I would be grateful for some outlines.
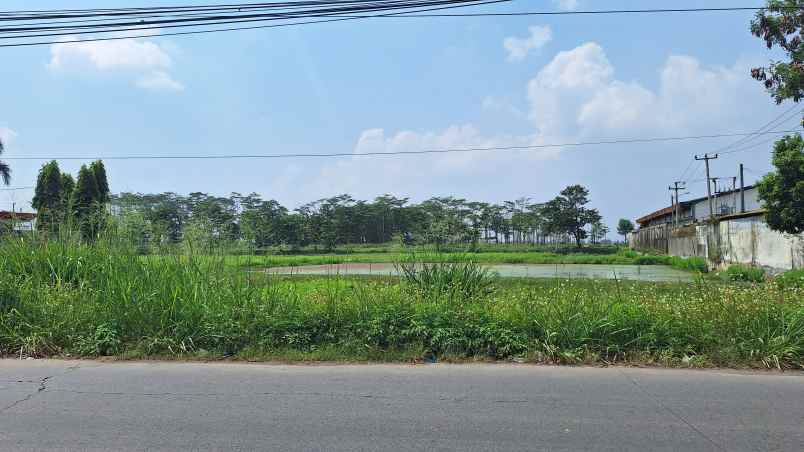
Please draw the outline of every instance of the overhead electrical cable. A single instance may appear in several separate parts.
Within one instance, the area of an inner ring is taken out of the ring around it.
[[[13,47],[47,45],[59,43],[70,44],[68,43],[110,41],[145,37],[168,36],[178,36],[192,34],[212,33],[224,31],[259,29],[282,27],[310,24],[390,16],[394,16],[408,12],[416,12],[440,10],[507,2],[512,0],[431,0],[416,2],[405,1],[403,2],[397,1],[396,5],[403,5],[391,9],[395,10],[405,8],[401,11],[388,12],[377,14],[365,14],[354,16],[344,16],[336,14],[318,14],[296,15],[295,18],[304,17],[332,17],[328,19],[286,22],[276,24],[195,30],[183,32],[176,32],[151,34],[130,34],[84,39],[77,39],[50,41],[39,41],[4,44],[0,44],[0,47]],[[180,26],[141,26],[101,31],[100,33],[131,31],[153,30]],[[180,25],[182,26],[193,26],[218,25],[225,22],[219,22],[211,24]],[[384,6],[382,8],[374,7],[371,11],[382,11],[390,9]],[[258,21],[279,20],[274,18],[265,18]],[[429,5],[442,5],[438,6],[421,7]],[[254,20],[242,20],[241,22],[248,22]],[[22,38],[22,36],[13,36],[12,38]],[[79,33],[67,33],[66,36]],[[231,21],[228,23],[236,23],[239,21]],[[407,8],[416,8],[411,11]],[[4,29],[0,27],[0,33]],[[9,37],[2,37],[3,40]]]
[[[323,158],[346,157],[411,155],[461,153],[492,151],[531,151],[562,147],[575,148],[600,145],[666,142],[722,138],[752,135],[757,132],[749,133],[732,133],[688,136],[666,137],[632,138],[579,142],[509,146],[456,148],[438,149],[429,149],[413,151],[382,151],[359,153],[344,152],[334,153],[303,153],[281,154],[235,154],[213,155],[136,155],[82,156],[3,156],[4,160],[147,160],[228,159],[269,159],[292,158]],[[794,131],[788,130],[764,131],[765,135],[790,133]]]
[[[744,136],[732,143],[718,149],[713,152],[715,154],[720,153],[727,154],[732,152],[725,152],[736,146],[738,146],[746,144],[760,136],[762,136],[764,132],[771,128],[788,121],[797,114],[801,114],[804,110],[793,111],[800,107],[798,104],[793,104],[792,106],[784,111],[762,126],[753,133]],[[691,160],[678,180],[683,181],[687,181],[684,178],[689,170],[697,160]],[[701,161],[698,161],[698,165],[692,174],[697,174],[702,165]],[[794,112],[792,116],[790,112]]]
[[[762,7],[679,8],[631,9],[565,11],[535,11],[456,13],[435,13],[431,11],[508,2],[512,0],[480,1],[456,0],[379,0],[375,1],[325,1],[250,3],[236,4],[137,8],[37,11],[18,11],[0,12],[0,22],[10,22],[13,26],[0,27],[0,39],[16,41],[48,37],[68,36],[73,34],[90,35],[87,39],[70,39],[68,43],[104,41],[159,36],[176,36],[292,26],[370,18],[490,17],[554,15],[639,14],[746,11],[757,11],[767,9]],[[103,36],[107,33],[192,27],[192,31],[119,36]],[[57,40],[0,43],[3,48],[56,44]],[[295,20],[278,24],[220,28],[220,25],[254,22]],[[330,18],[322,20],[299,20],[295,19]],[[431,5],[449,5],[430,9]],[[391,10],[395,11],[390,13],[377,13]]]

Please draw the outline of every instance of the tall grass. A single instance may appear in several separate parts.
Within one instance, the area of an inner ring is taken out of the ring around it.
[[[406,287],[412,289],[425,299],[439,299],[446,296],[449,300],[465,301],[493,293],[497,275],[482,266],[471,261],[452,263],[447,262],[433,263],[424,261],[410,260],[396,264],[397,270]]]
[[[518,357],[539,362],[613,362],[628,360],[674,365],[764,366],[786,368],[804,367],[804,290],[769,283],[737,286],[702,280],[694,284],[669,284],[591,280],[494,280],[493,292],[483,283],[457,297],[434,296],[432,289],[445,281],[486,280],[472,268],[452,267],[414,275],[421,290],[411,290],[396,279],[283,278],[239,270],[218,257],[172,256],[145,259],[111,243],[87,245],[69,241],[36,242],[15,240],[0,243],[0,354],[45,356],[70,355],[178,356],[315,357],[353,359],[410,359],[424,355],[461,359]]]
[[[786,288],[795,289],[795,288],[804,289],[804,269],[798,269],[794,270],[790,270],[779,275],[774,278],[774,282],[778,287],[782,288]]]
[[[765,277],[765,271],[761,268],[743,265],[733,264],[726,268],[726,270],[719,274],[722,277],[729,281],[736,282],[749,282],[758,283],[764,281]]]

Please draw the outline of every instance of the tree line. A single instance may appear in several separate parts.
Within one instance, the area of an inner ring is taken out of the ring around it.
[[[106,206],[111,198],[105,167],[102,161],[98,160],[88,165],[81,165],[76,181],[70,174],[61,171],[56,161],[50,161],[40,168],[31,205],[37,210],[37,231],[54,234],[66,227],[77,229],[85,239],[92,239],[104,228],[107,218]]]
[[[185,196],[174,193],[147,194],[135,193],[120,193],[110,197],[110,210],[121,228],[134,242],[142,244],[158,244],[188,242],[203,244],[234,242],[257,248],[284,246],[294,248],[315,245],[328,249],[347,244],[380,244],[395,241],[405,244],[430,244],[438,247],[449,244],[506,243],[535,243],[539,244],[572,242],[579,246],[587,240],[598,243],[608,232],[597,209],[589,207],[589,190],[579,185],[572,185],[548,202],[536,203],[527,198],[495,204],[450,197],[434,197],[419,203],[386,194],[369,201],[356,199],[347,194],[316,200],[291,210],[274,200],[267,200],[255,193],[244,195],[236,193],[223,197],[197,192]]]

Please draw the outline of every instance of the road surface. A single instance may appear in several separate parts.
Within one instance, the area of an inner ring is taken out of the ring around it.
[[[336,450],[453,450],[460,451],[555,450],[804,451],[804,376],[799,373],[752,373],[647,369],[550,367],[522,365],[397,365],[301,366],[218,363],[106,363],[90,361],[0,360],[0,451],[33,450],[166,450]]]

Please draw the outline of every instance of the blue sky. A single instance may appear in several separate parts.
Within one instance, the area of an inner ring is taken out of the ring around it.
[[[597,16],[381,19],[186,37],[160,37],[105,43],[4,49],[0,85],[0,132],[8,143],[5,156],[104,156],[142,154],[228,154],[357,152],[577,142],[616,138],[680,136],[754,131],[790,106],[775,106],[759,84],[750,79],[748,69],[776,57],[748,32],[751,12]],[[306,201],[347,192],[364,199],[387,193],[419,199],[449,195],[495,202],[526,196],[536,201],[548,200],[566,185],[581,183],[591,189],[593,203],[613,226],[619,217],[635,218],[669,203],[667,185],[680,177],[694,153],[710,152],[737,139],[727,138],[662,144],[622,144],[532,152],[485,153],[371,158],[251,160],[107,161],[112,191],[241,193],[256,192],[292,207]],[[477,9],[499,11],[734,6],[728,1],[521,1]],[[749,182],[769,167],[770,143],[715,160],[713,175],[732,176],[739,162],[747,164]],[[182,2],[128,1],[39,1],[38,8],[134,6]],[[32,185],[42,162],[11,160],[14,187]],[[0,191],[0,209],[29,204],[31,191]],[[2,10],[29,9],[29,1],[4,1]],[[690,198],[705,193],[704,183],[690,183]],[[61,167],[76,174],[80,162],[64,161]],[[759,6],[763,2],[747,0],[739,6]]]

